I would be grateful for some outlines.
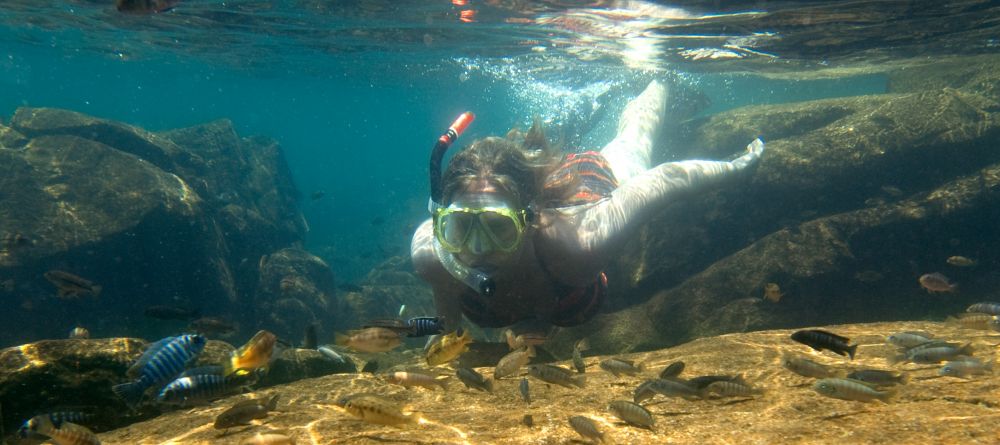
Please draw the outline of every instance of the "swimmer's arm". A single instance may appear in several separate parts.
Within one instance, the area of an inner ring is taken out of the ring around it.
[[[418,275],[431,285],[434,297],[436,316],[444,317],[446,330],[454,330],[460,325],[462,314],[460,303],[461,292],[464,291],[463,284],[458,282],[451,277],[441,264],[434,251],[433,244],[433,227],[432,222],[429,218],[417,228],[411,244],[411,260]]]
[[[696,160],[664,163],[628,180],[613,192],[610,198],[600,202],[585,211],[577,227],[577,246],[584,252],[591,252],[597,256],[607,258],[617,253],[615,248],[621,246],[629,236],[668,204],[688,194],[701,191],[716,185],[732,174],[755,163],[763,152],[764,144],[760,139],[756,139],[747,146],[747,153],[729,162]]]

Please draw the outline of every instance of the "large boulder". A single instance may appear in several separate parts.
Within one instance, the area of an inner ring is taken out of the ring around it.
[[[754,170],[718,190],[672,205],[642,231],[608,272],[612,296],[606,310],[619,312],[600,316],[587,325],[562,331],[564,344],[587,335],[599,351],[650,349],[709,334],[786,326],[906,317],[934,317],[979,299],[988,299],[1000,278],[983,270],[996,263],[1000,244],[994,222],[998,215],[1000,152],[994,148],[1000,132],[1000,105],[992,94],[949,86],[935,89],[788,104],[742,108],[693,122],[680,146],[692,147],[701,157],[724,158],[760,134],[769,142],[761,163]],[[961,282],[960,298],[928,300],[916,282],[921,274],[939,271]],[[944,263],[951,255],[966,255],[979,261],[980,269],[961,269]],[[776,283],[786,296],[776,304],[761,299],[766,283]],[[981,85],[982,79],[964,84]]]
[[[143,309],[153,304],[200,308],[202,313],[231,319],[249,335],[260,326],[252,311],[246,311],[259,282],[259,257],[300,242],[306,226],[296,206],[297,195],[279,146],[272,140],[239,137],[228,120],[156,134],[133,126],[65,110],[38,108],[19,108],[8,126],[0,126],[0,249],[0,293],[13,302],[0,318],[10,328],[0,333],[0,345],[64,336],[75,325],[83,325],[98,335],[140,335],[151,338],[177,332],[178,326],[143,318]],[[50,270],[69,271],[101,287],[84,298],[56,298],[56,288],[43,277]]]
[[[286,248],[261,258],[259,263],[260,273],[260,281],[256,297],[256,302],[250,309],[257,312],[257,319],[280,337],[288,339],[294,343],[299,342],[308,326],[315,326],[324,338],[328,336],[335,323],[336,318],[345,316],[344,310],[335,295],[334,280],[333,274],[328,265],[318,257],[298,248]]]

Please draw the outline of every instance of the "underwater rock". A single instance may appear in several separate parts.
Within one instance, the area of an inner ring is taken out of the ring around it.
[[[325,358],[319,351],[307,349],[290,348],[283,351],[281,355],[270,365],[266,374],[259,383],[261,387],[265,387],[289,383],[303,379],[341,373],[354,373],[358,372],[357,366],[350,360],[339,362]]]
[[[284,338],[296,344],[300,341],[307,325],[316,324],[320,332],[324,337],[320,341],[332,336],[336,318],[342,315],[339,302],[335,297],[334,277],[330,268],[322,259],[303,250],[295,248],[286,248],[265,256],[259,260],[260,282],[257,291],[257,310],[266,317],[265,325],[280,337]]]
[[[368,320],[400,318],[405,320],[411,317],[435,315],[432,292],[422,280],[415,275],[408,257],[392,257],[375,267],[361,282],[360,292],[342,292],[340,298],[345,300],[354,319],[345,328],[356,329]],[[404,313],[400,315],[400,310],[405,304]]]
[[[140,355],[146,343],[140,339],[126,338],[76,339],[45,340],[0,350],[0,404],[3,410],[3,431],[14,432],[21,423],[34,415],[54,410],[74,408],[94,415],[93,423],[88,425],[98,430],[105,430],[155,415],[158,411],[142,408],[132,414],[125,405],[111,390],[111,386],[122,382],[128,365]]]
[[[176,333],[180,327],[168,322],[147,323],[141,316],[142,307],[159,304],[180,305],[227,317],[251,332],[257,328],[252,298],[259,282],[257,258],[301,241],[306,225],[296,207],[297,193],[279,146],[272,139],[239,137],[228,121],[156,133],[122,123],[66,110],[22,107],[16,111],[8,126],[0,126],[0,172],[6,180],[0,194],[0,207],[18,211],[6,213],[0,222],[0,276],[18,290],[8,311],[0,312],[0,322],[13,328],[0,332],[0,344],[18,344],[45,338],[62,337],[72,326],[80,324],[95,334],[112,333],[156,337]],[[100,284],[103,289],[98,299],[69,302],[56,301],[51,285],[43,279],[43,272],[54,269],[66,271]]]
[[[947,266],[943,260],[965,248],[978,252],[999,252],[1000,243],[992,224],[998,209],[995,177],[1000,160],[995,142],[1000,133],[1000,105],[992,97],[967,89],[942,88],[909,92],[740,108],[692,122],[689,137],[677,146],[712,147],[696,157],[725,158],[758,134],[767,139],[768,147],[758,167],[718,190],[672,204],[643,229],[608,270],[610,295],[603,311],[623,311],[618,316],[604,315],[557,341],[567,352],[575,339],[587,335],[600,338],[591,344],[605,342],[603,352],[659,347],[702,335],[799,324],[876,320],[878,314],[923,316],[948,310],[948,303],[915,306],[908,300],[921,293],[899,293],[899,288],[916,290],[916,277]],[[965,271],[959,279],[970,297],[1000,285],[998,276]],[[784,296],[778,304],[755,304],[767,283],[779,284]],[[863,271],[875,271],[885,279],[862,282],[855,277]],[[881,297],[861,299],[860,292]],[[819,312],[810,304],[831,308]],[[674,154],[680,157],[695,157],[689,153]]]
[[[574,329],[575,335],[588,335],[595,350],[604,351],[652,348],[705,335],[796,325],[853,320],[876,320],[881,317],[926,317],[927,305],[913,305],[914,299],[928,298],[919,288],[910,260],[924,257],[935,258],[944,263],[949,252],[955,249],[951,240],[935,239],[934,230],[950,230],[970,243],[979,242],[983,246],[1000,243],[995,236],[982,237],[992,226],[997,208],[993,203],[1000,194],[1000,167],[998,163],[929,191],[889,204],[830,215],[774,232],[714,264],[675,287],[657,292],[647,303],[615,313],[603,315],[591,324]],[[962,301],[938,300],[938,312],[956,311],[961,302],[988,298],[996,287],[996,277],[988,275],[968,275]],[[879,282],[884,294],[872,299],[872,284],[855,279],[856,271],[879,266],[887,276]],[[786,296],[777,304],[766,303],[759,295],[766,284],[774,280],[795,285],[786,287]]]
[[[937,378],[938,367],[909,364],[890,367],[885,360],[897,351],[885,342],[885,336],[898,331],[928,331],[951,342],[971,342],[976,353],[987,357],[995,340],[977,332],[933,322],[897,322],[818,327],[848,336],[860,344],[855,360],[850,361],[829,352],[810,354],[808,347],[790,340],[791,329],[707,337],[664,350],[614,356],[645,365],[642,375],[616,377],[596,365],[608,356],[589,356],[584,388],[565,388],[531,379],[531,403],[527,406],[518,395],[519,378],[495,381],[493,394],[466,388],[452,377],[447,391],[419,388],[406,389],[371,374],[337,374],[268,388],[253,394],[230,397],[207,406],[169,412],[157,418],[99,435],[106,444],[147,443],[234,444],[258,434],[282,433],[301,443],[487,443],[491,444],[568,443],[580,440],[567,419],[578,414],[594,420],[609,442],[628,444],[696,443],[722,443],[843,443],[845,436],[858,443],[929,443],[990,442],[996,438],[995,413],[1000,397],[993,389],[1000,383],[1000,376],[988,375],[965,380],[948,377]],[[642,403],[656,421],[652,431],[617,422],[607,407],[614,400],[632,400],[635,387],[679,359],[687,365],[679,377],[689,379],[697,376],[741,374],[746,383],[764,391],[760,396],[724,399],[712,396],[704,400],[667,399],[659,394]],[[806,354],[841,373],[860,368],[891,369],[909,373],[909,383],[897,386],[888,403],[869,404],[824,397],[811,390],[812,380],[781,368],[780,360],[786,354]],[[219,413],[242,399],[267,397],[280,393],[278,409],[268,415],[266,422],[232,430],[224,436],[210,427]],[[427,421],[394,427],[368,423],[339,407],[352,396],[375,396],[389,406],[411,410]],[[521,423],[525,415],[531,415],[534,426],[526,429]],[[478,373],[489,374],[491,368],[478,368]],[[568,359],[558,365],[570,367]]]

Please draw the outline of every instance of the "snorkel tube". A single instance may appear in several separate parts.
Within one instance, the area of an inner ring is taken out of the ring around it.
[[[435,209],[442,205],[443,192],[441,166],[444,155],[450,147],[472,122],[476,118],[472,112],[464,112],[452,124],[445,133],[440,136],[435,144],[430,158],[429,173],[429,178],[431,189],[431,195],[428,209],[433,215]],[[433,241],[435,252],[444,268],[456,279],[462,282],[480,294],[489,297],[495,293],[495,281],[485,273],[477,269],[468,267],[460,263],[451,252],[445,251],[435,236]]]
[[[433,149],[430,160],[429,176],[431,188],[431,201],[435,204],[440,205],[443,193],[443,189],[441,183],[441,164],[444,155],[452,144],[465,130],[471,123],[475,119],[475,115],[471,112],[464,112],[455,120],[445,133],[439,137]]]

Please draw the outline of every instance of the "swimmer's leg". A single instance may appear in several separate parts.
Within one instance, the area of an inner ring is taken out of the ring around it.
[[[620,119],[617,136],[602,149],[601,153],[607,160],[619,183],[623,184],[631,178],[649,169],[652,149],[662,123],[668,93],[667,86],[653,79],[642,93],[627,105]]]

